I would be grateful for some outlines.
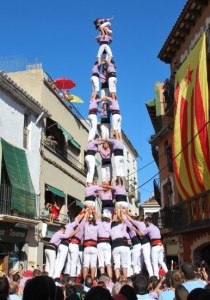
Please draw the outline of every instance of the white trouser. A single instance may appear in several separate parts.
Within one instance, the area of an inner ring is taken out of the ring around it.
[[[93,155],[86,155],[85,157],[85,161],[87,165],[87,176],[86,180],[88,183],[92,183],[93,181],[94,174],[95,170],[95,156]]]
[[[70,243],[69,246],[70,262],[69,261],[70,265],[70,276],[76,277],[74,276],[76,276],[76,272],[77,264],[79,257],[79,246],[78,244],[74,244]]]
[[[85,208],[86,207],[91,207],[89,206],[96,207],[96,202],[91,200],[85,200],[84,203]]]
[[[83,267],[91,268],[95,267],[96,269],[97,261],[97,248],[92,246],[87,246],[89,247],[85,247],[84,252],[84,256]]]
[[[124,156],[119,155],[115,155],[117,156],[114,156],[114,160],[116,175],[117,176],[123,177],[124,175]]]
[[[128,208],[128,202],[124,201],[118,201],[117,203],[116,201],[115,208],[119,207],[122,208]]]
[[[110,96],[109,88],[101,88],[101,98],[104,98],[106,96]],[[101,104],[102,106],[103,104],[104,103],[108,103],[106,101],[102,101]]]
[[[68,246],[61,244],[60,244],[58,248],[57,256],[56,258],[55,265],[55,269],[54,276],[52,277],[56,278],[60,277],[62,271],[65,264],[66,258],[67,260],[68,250]]]
[[[49,249],[45,249],[46,265],[46,271],[47,271],[49,276],[52,277],[54,274],[55,265],[56,255],[56,251],[54,250]]]
[[[97,247],[98,253],[98,267],[104,267],[108,265],[111,265],[111,246],[110,244],[105,242],[100,242],[102,243],[98,243]]]
[[[127,247],[125,246],[117,246],[119,247],[115,247],[112,252],[113,256],[114,265],[114,269],[120,269],[120,267],[125,268],[129,267],[128,266],[128,254]]]
[[[158,277],[159,279],[159,269],[158,264],[160,264],[165,272],[168,272],[168,269],[164,261],[163,262],[164,251],[163,244],[162,246],[158,245],[151,247],[151,254],[152,264],[154,272],[154,275]]]
[[[104,51],[104,49],[107,54],[107,58],[106,58],[108,62],[110,62],[113,55],[112,54],[111,47],[110,49],[109,45],[105,44],[101,44],[103,45],[100,45],[97,56],[97,58],[101,58],[102,55]]]
[[[136,274],[140,273],[141,269],[140,268],[140,263],[139,263],[141,256],[141,245],[140,243],[135,245],[134,245],[132,250],[131,251],[131,262],[134,274]]]
[[[133,275],[133,270],[131,264],[131,251],[129,247],[125,247],[127,248],[127,253],[128,263],[127,276],[129,277]]]
[[[101,135],[103,139],[107,139],[110,138],[110,133],[111,125],[108,123],[102,123],[100,127],[101,129]]]
[[[79,251],[79,254],[77,264],[77,269],[76,273],[77,275],[81,274],[82,270],[83,260],[83,251]]]
[[[105,165],[101,167],[102,181],[103,182],[111,181],[112,179],[112,164],[109,164]]]
[[[112,92],[116,93],[116,89],[117,79],[116,77],[110,77],[108,80],[109,89],[110,93],[114,93]]]
[[[99,77],[95,76],[92,76],[91,78],[92,88],[93,90],[98,92],[99,90]]]
[[[90,122],[90,126],[88,138],[88,141],[94,140],[95,136],[97,132],[97,115],[95,114],[89,114],[88,117],[88,121]]]
[[[141,246],[143,259],[147,270],[149,275],[149,277],[153,276],[154,274],[151,262],[151,246],[149,242],[147,243],[146,243]]]
[[[112,121],[113,129],[119,132],[121,132],[122,116],[119,114],[116,114],[112,115]]]

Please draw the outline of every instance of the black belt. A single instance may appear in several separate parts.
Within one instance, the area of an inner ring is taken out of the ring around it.
[[[102,41],[101,43],[100,41],[100,45],[107,44],[108,46],[109,42],[105,41]]]
[[[118,238],[112,241],[112,249],[116,247],[123,246],[125,246],[125,242],[124,242],[123,238]]]
[[[93,73],[92,76],[95,76],[99,78],[99,74],[97,73]]]
[[[112,115],[119,114],[120,116],[120,111],[118,110],[113,110],[111,111]]]
[[[98,110],[96,109],[93,109],[89,110],[89,115],[92,114],[98,115],[97,114]]]
[[[102,89],[107,88],[108,88],[108,82],[104,82],[106,83],[102,83],[101,86]]]
[[[115,195],[115,198],[116,202],[122,201],[127,202],[127,196],[125,195]]]
[[[90,196],[85,197],[85,201],[89,200],[90,201],[95,201],[96,197],[94,195],[90,195]]]
[[[142,245],[143,245],[150,242],[149,238],[145,236],[145,237],[140,238],[140,241]]]
[[[124,155],[123,150],[124,149],[116,149],[112,152],[114,152],[114,156],[123,156]]]
[[[103,123],[107,124],[110,124],[110,118],[102,118],[101,120],[101,124],[105,124]]]
[[[102,209],[110,207],[114,207],[114,205],[112,200],[102,200]]]
[[[116,77],[116,73],[115,72],[111,72],[109,73],[108,74],[108,78],[112,77]]]
[[[87,154],[85,155],[94,155],[95,157],[96,151],[92,150],[87,150]]]
[[[63,245],[68,246],[70,242],[70,240],[68,239],[63,239],[60,244],[61,245]]]
[[[102,158],[102,166],[103,166],[111,164],[111,158]]]
[[[131,241],[133,245],[141,244],[140,243],[140,241],[138,237],[136,236],[135,236],[131,238]]]

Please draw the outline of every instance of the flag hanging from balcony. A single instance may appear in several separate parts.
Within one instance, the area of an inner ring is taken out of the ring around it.
[[[175,83],[175,115],[174,126],[173,149],[173,156],[174,172],[178,190],[183,200],[194,196],[206,190],[210,189],[210,137],[209,114],[209,107],[206,56],[206,35],[204,34],[199,40],[190,53],[176,74]]]

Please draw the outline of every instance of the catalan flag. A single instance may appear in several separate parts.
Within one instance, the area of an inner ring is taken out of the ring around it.
[[[207,71],[206,48],[206,36],[204,33],[186,59],[176,74],[175,81],[175,116],[174,125],[173,148],[173,159],[175,180],[180,194],[183,200],[192,197],[209,189],[210,189],[210,137],[209,114],[209,103],[208,92]]]

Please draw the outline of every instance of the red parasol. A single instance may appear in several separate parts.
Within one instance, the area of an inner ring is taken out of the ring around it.
[[[54,82],[57,87],[57,88],[62,89],[70,89],[76,86],[75,82],[74,82],[71,80],[67,78],[59,78],[54,81]]]

